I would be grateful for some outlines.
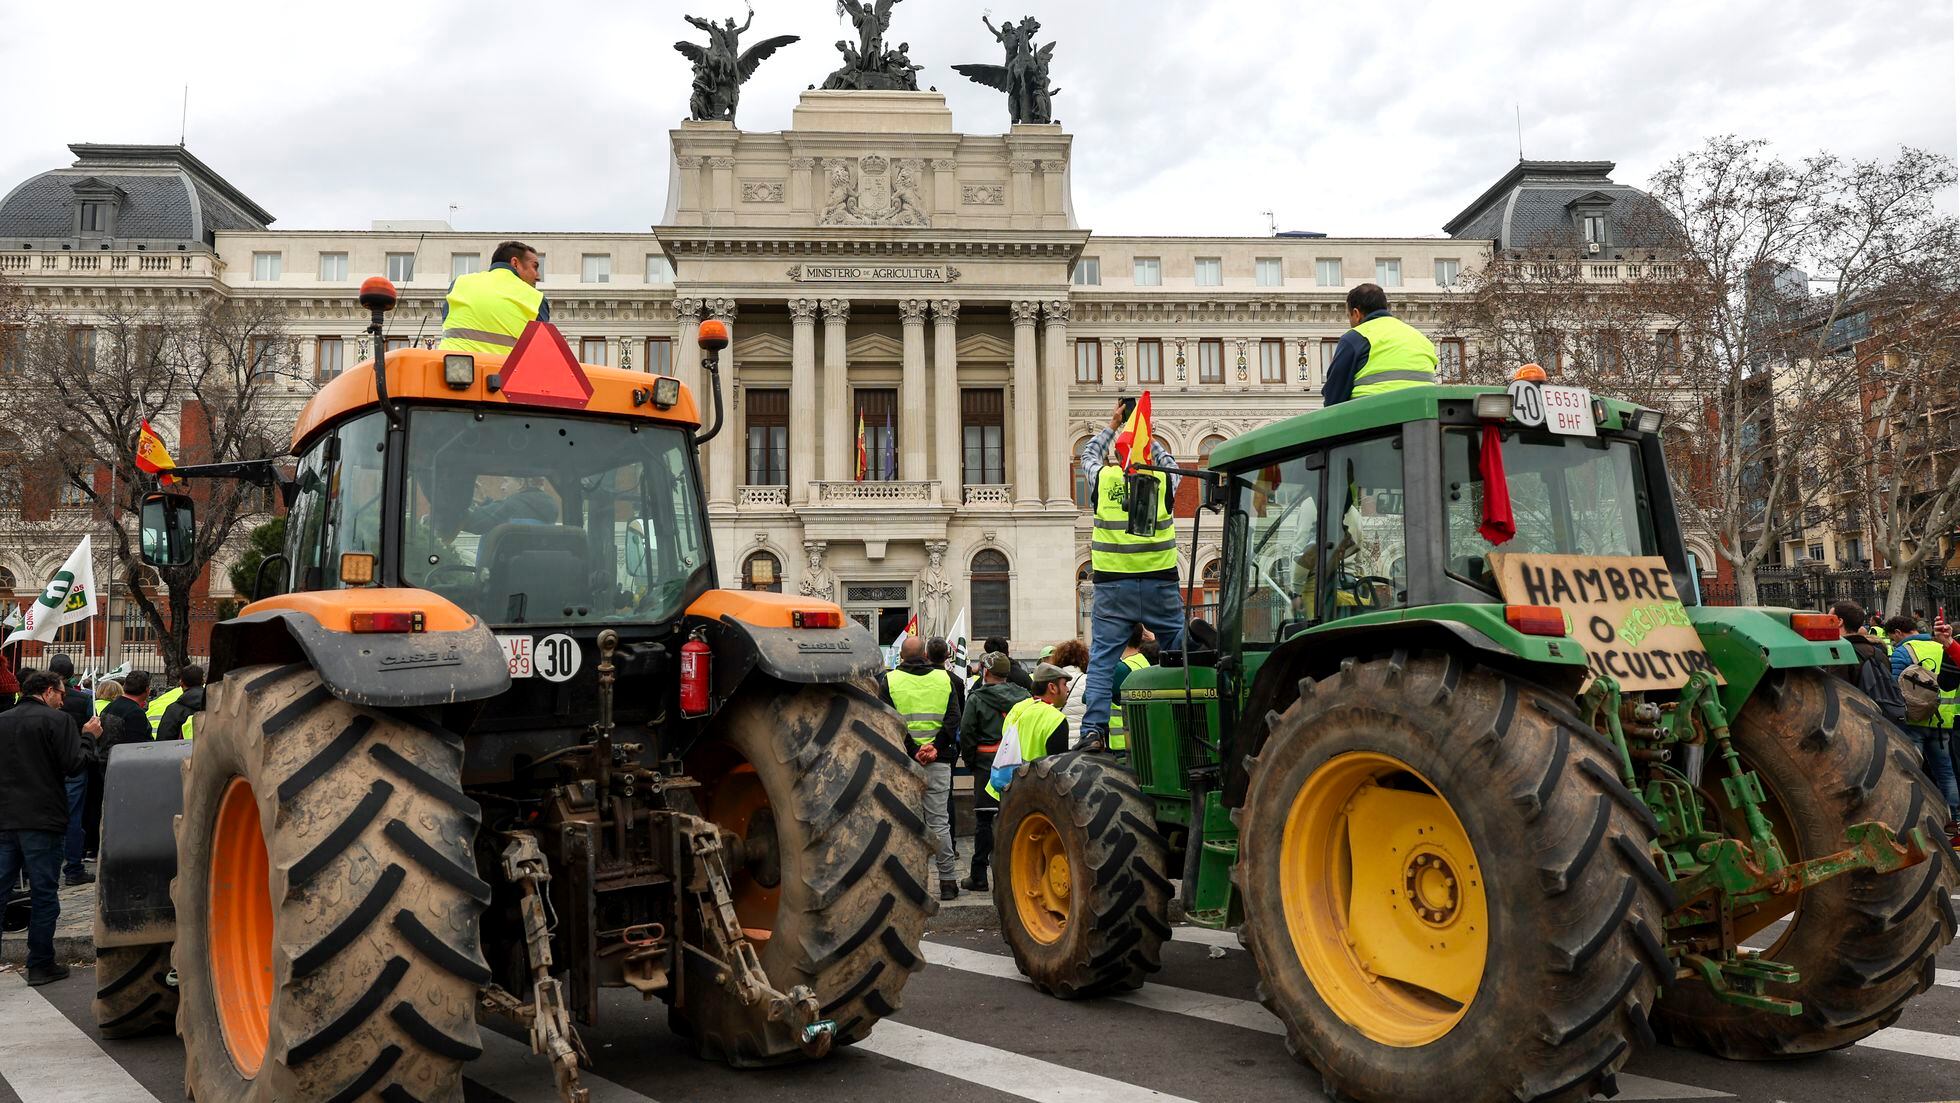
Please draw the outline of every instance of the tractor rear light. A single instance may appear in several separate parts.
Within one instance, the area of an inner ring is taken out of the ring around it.
[[[1644,434],[1650,434],[1658,432],[1661,427],[1663,419],[1662,411],[1642,408],[1636,412],[1634,426],[1637,432]]]
[[[1501,421],[1509,419],[1513,410],[1513,401],[1509,393],[1488,393],[1477,396],[1475,403],[1475,414],[1480,420]]]
[[[1839,618],[1831,614],[1813,613],[1794,613],[1791,619],[1791,628],[1804,639],[1819,642],[1835,642],[1841,639],[1843,634],[1843,624]]]
[[[450,388],[456,390],[467,390],[475,382],[475,368],[473,355],[466,353],[448,353],[443,360],[443,371],[445,384]]]
[[[376,558],[372,553],[344,552],[340,559],[340,581],[346,586],[365,586],[373,583]]]
[[[424,614],[420,611],[365,611],[350,613],[349,622],[350,631],[356,633],[416,633],[424,631],[425,623]]]
[[[843,624],[842,611],[834,610],[796,610],[792,612],[792,624],[798,628],[823,628],[832,629],[841,628]]]
[[[1521,633],[1529,635],[1560,637],[1567,635],[1566,619],[1562,610],[1554,606],[1524,605],[1506,605],[1505,610],[1505,619],[1510,626]]]
[[[659,409],[670,409],[678,403],[680,396],[680,380],[674,377],[661,377],[655,381],[652,391],[652,403]]]

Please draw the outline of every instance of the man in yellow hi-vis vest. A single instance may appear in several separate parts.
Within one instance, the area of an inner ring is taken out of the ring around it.
[[[444,303],[442,350],[492,354],[508,354],[527,325],[533,320],[550,321],[549,304],[536,286],[540,279],[540,258],[534,249],[518,241],[507,241],[496,247],[490,268],[455,278]]]
[[[1019,767],[1049,755],[1062,753],[1069,748],[1068,723],[1060,708],[1068,694],[1068,678],[1065,672],[1051,664],[1040,663],[1031,675],[1035,690],[1034,696],[1019,701],[1003,718],[1000,744],[990,766],[985,791],[997,802]]]
[[[1436,383],[1438,358],[1434,344],[1419,331],[1391,315],[1386,294],[1377,284],[1365,283],[1350,290],[1347,297],[1351,329],[1339,340],[1321,392],[1325,406],[1403,388]]]
[[[1106,744],[1109,750],[1123,751],[1128,749],[1127,727],[1122,702],[1122,687],[1129,674],[1151,665],[1150,659],[1144,652],[1145,629],[1139,623],[1133,630],[1124,650],[1112,684],[1112,704],[1110,710]]]
[[[1092,542],[1093,612],[1081,731],[1078,746],[1091,749],[1108,744],[1112,696],[1120,660],[1138,624],[1148,628],[1165,647],[1176,649],[1182,637],[1184,605],[1178,588],[1176,534],[1170,506],[1177,492],[1178,478],[1158,472],[1140,472],[1155,484],[1156,530],[1148,536],[1131,535],[1125,500],[1126,476],[1122,459],[1112,454],[1111,443],[1130,417],[1135,400],[1119,400],[1108,427],[1091,437],[1079,457],[1080,468],[1095,488]],[[1163,446],[1152,442],[1150,465],[1172,467],[1176,461]]]
[[[928,834],[934,846],[942,900],[954,900],[958,895],[956,856],[949,813],[953,765],[958,753],[959,713],[950,672],[929,662],[924,639],[908,635],[900,643],[900,666],[888,671],[880,686],[880,696],[900,714],[909,735],[912,755],[924,768],[927,780],[924,813]]]
[[[166,695],[152,702],[150,708],[158,714],[153,722],[154,738],[160,741],[181,739],[190,740],[194,738],[194,715],[204,710],[206,701],[206,677],[203,668],[195,664],[187,664],[180,672],[180,686],[174,696]],[[159,703],[164,707],[157,711]]]

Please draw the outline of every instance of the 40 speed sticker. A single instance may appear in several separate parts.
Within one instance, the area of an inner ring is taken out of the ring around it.
[[[507,660],[510,678],[540,677],[553,682],[567,681],[579,671],[582,660],[582,651],[576,641],[567,634],[557,633],[538,638],[520,635],[498,635],[498,641],[502,646]]]

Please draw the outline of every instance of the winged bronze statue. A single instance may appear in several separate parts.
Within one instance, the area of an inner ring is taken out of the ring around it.
[[[825,90],[918,90],[916,74],[921,67],[911,63],[907,43],[894,50],[886,48],[885,37],[890,28],[893,7],[900,0],[838,0],[839,14],[850,18],[857,33],[857,42],[841,40],[836,45],[843,57],[844,65],[826,77],[822,85]]]
[[[1036,50],[1033,46],[1033,37],[1041,25],[1031,16],[1019,22],[1005,21],[997,29],[985,15],[982,21],[1004,47],[1007,62],[1002,65],[975,63],[955,65],[954,70],[974,81],[1007,93],[1012,124],[1053,122],[1052,97],[1060,91],[1048,86],[1049,67],[1055,44],[1051,43]]]
[[[753,9],[739,28],[731,17],[719,26],[713,20],[689,15],[683,17],[688,23],[710,36],[706,46],[688,41],[677,42],[674,47],[693,64],[694,70],[689,116],[695,120],[716,120],[734,122],[741,84],[749,79],[761,62],[783,47],[799,40],[800,36],[786,35],[767,38],[742,51],[739,46],[740,37],[753,23]]]

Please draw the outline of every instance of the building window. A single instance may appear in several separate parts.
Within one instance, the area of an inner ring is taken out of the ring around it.
[[[1434,261],[1435,277],[1436,284],[1440,287],[1446,288],[1455,286],[1460,275],[1460,260],[1455,258],[1439,258]]]
[[[348,254],[343,252],[323,253],[319,254],[319,279],[324,282],[335,281],[344,281],[348,279]]]
[[[1465,371],[1464,340],[1460,338],[1444,338],[1437,342],[1439,377],[1442,382],[1459,382],[1463,380]]]
[[[857,410],[862,428],[861,444],[862,448],[858,478],[868,481],[893,481],[898,478],[897,467],[896,391],[889,389],[863,389],[856,392]]]
[[[662,254],[646,254],[645,279],[648,284],[662,285],[673,284],[674,274],[671,262]]]
[[[602,337],[583,337],[579,343],[579,359],[581,363],[604,367],[607,363],[607,354],[606,339]]]
[[[1666,330],[1655,333],[1656,356],[1662,366],[1676,367],[1680,364],[1681,352],[1681,343],[1679,330]]]
[[[335,336],[324,336],[317,339],[316,354],[315,380],[324,383],[338,376],[344,369],[344,346],[342,338]]]
[[[581,282],[590,284],[594,283],[601,284],[610,282],[612,259],[610,254],[584,254],[581,259]]]
[[[0,377],[5,377],[20,369],[22,357],[22,328],[17,326],[0,326]]]
[[[1338,348],[1339,338],[1335,337],[1324,337],[1320,339],[1318,359],[1319,376],[1324,383],[1328,377],[1329,370],[1333,362]]]
[[[789,391],[783,389],[750,389],[745,391],[747,435],[747,484],[759,486],[787,486],[788,480]]]
[[[1586,214],[1582,220],[1583,239],[1588,243],[1597,244],[1602,244],[1606,242],[1606,216],[1602,214]]]
[[[81,508],[89,503],[88,491],[71,479],[62,477],[57,486],[57,507],[62,508]]]
[[[972,638],[980,639],[995,636],[1011,639],[1011,587],[1008,562],[1004,554],[992,549],[984,549],[976,554],[970,562],[970,604],[972,611]]]
[[[1825,557],[1825,552],[1824,545],[1820,543],[1808,544],[1806,551],[1807,558],[1814,561],[1823,561]]]
[[[1159,258],[1151,257],[1136,257],[1133,262],[1133,283],[1138,286],[1161,286],[1161,262]]]
[[[1203,338],[1198,343],[1198,379],[1200,383],[1219,384],[1224,383],[1224,350],[1222,338]]]
[[[397,283],[406,283],[413,280],[415,255],[411,253],[387,253],[386,258],[386,274],[388,279]]]
[[[93,371],[96,361],[96,337],[94,327],[84,326],[74,326],[69,329],[70,352],[71,362],[78,370]]]
[[[1257,286],[1268,287],[1278,287],[1284,284],[1284,274],[1282,258],[1256,258],[1255,263],[1255,282]]]
[[[414,344],[414,338],[406,336],[386,337],[383,343],[384,352],[394,352],[412,348]]]
[[[278,252],[253,252],[253,279],[259,281],[269,281],[281,279],[283,267],[283,255]]]
[[[757,552],[750,555],[744,562],[742,574],[742,589],[751,591],[782,592],[782,580],[779,560],[769,552]]]
[[[1217,621],[1220,596],[1220,582],[1221,564],[1219,559],[1213,559],[1204,566],[1200,573],[1200,590],[1198,600],[1203,612],[1194,611],[1194,615],[1199,616],[1209,621]]]
[[[1100,286],[1100,262],[1098,257],[1082,257],[1075,262],[1070,282],[1078,286]]]
[[[1005,483],[1004,460],[1004,393],[997,389],[964,389],[960,392],[963,441],[963,481],[965,485],[999,485]]]
[[[1326,287],[1335,287],[1344,285],[1344,278],[1341,259],[1337,258],[1318,258],[1315,263],[1316,277],[1316,285]]]
[[[1078,339],[1074,341],[1075,348],[1076,378],[1077,384],[1099,384],[1102,379],[1101,370],[1100,341],[1095,339]]]
[[[1376,258],[1376,283],[1382,287],[1386,288],[1402,286],[1401,263],[1400,258]]]
[[[665,337],[651,337],[646,340],[645,371],[658,375],[673,375],[672,346],[672,339]]]
[[[79,207],[80,231],[84,233],[109,233],[110,221],[109,215],[110,205],[105,202],[82,202]]]
[[[482,259],[480,253],[451,253],[450,273],[452,280],[466,275],[475,273],[482,270]]]
[[[1164,369],[1161,339],[1155,338],[1140,338],[1137,343],[1136,370],[1136,381],[1140,384],[1162,384],[1164,380]]]
[[[1260,342],[1260,382],[1270,384],[1285,383],[1285,358],[1284,341],[1280,338],[1262,338]]]
[[[1094,508],[1094,482],[1089,473],[1082,468],[1080,458],[1082,450],[1086,447],[1089,438],[1084,438],[1076,442],[1070,454],[1071,473],[1074,501],[1079,508],[1090,509]]]
[[[1222,258],[1200,258],[1194,260],[1194,285],[1202,287],[1213,287],[1222,286]]]

